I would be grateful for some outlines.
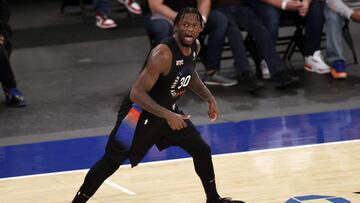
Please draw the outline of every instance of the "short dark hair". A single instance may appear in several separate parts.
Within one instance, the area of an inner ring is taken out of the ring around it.
[[[200,22],[200,25],[203,26],[203,20],[202,16],[199,11],[198,9],[191,7],[186,7],[182,9],[177,13],[177,14],[175,18],[174,25],[176,25],[181,21],[179,20],[183,19],[186,14],[196,14]]]

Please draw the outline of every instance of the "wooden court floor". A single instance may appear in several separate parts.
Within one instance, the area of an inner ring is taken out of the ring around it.
[[[354,192],[360,192],[360,140],[315,145],[307,145],[298,147],[256,151],[214,156],[214,163],[219,193],[223,196],[230,196],[236,199],[240,199],[248,203],[284,203],[292,197],[314,195],[320,195],[340,197],[354,203],[360,203],[360,195]],[[99,190],[89,202],[94,203],[110,203],[115,202],[138,203],[142,202],[161,203],[200,203],[205,202],[205,196],[199,181],[193,169],[192,160],[187,158],[173,161],[166,161],[146,163],[132,169],[126,166],[120,168]],[[86,170],[56,173],[0,179],[0,203],[69,203],[84,178]],[[330,202],[324,199],[303,201],[311,203]]]

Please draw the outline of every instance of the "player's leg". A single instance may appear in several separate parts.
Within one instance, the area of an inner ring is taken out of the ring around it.
[[[171,141],[171,145],[181,147],[193,157],[193,161],[196,173],[200,178],[206,194],[207,198],[207,203],[244,203],[241,201],[232,200],[229,198],[221,198],[217,191],[216,186],[214,169],[211,155],[211,151],[210,147],[203,139],[191,121],[186,120],[188,127],[178,131],[175,131],[174,135],[168,137]]]
[[[123,160],[114,160],[111,155],[110,153],[106,152],[100,160],[90,169],[85,178],[83,183],[80,188],[72,202],[73,203],[81,203],[85,202],[91,197],[92,197],[105,180],[109,177],[118,169],[121,164],[126,158],[125,153]]]
[[[196,173],[200,178],[206,194],[207,199],[218,199],[219,195],[216,189],[215,177],[211,155],[211,150],[209,146],[202,138],[197,130],[192,123],[186,119],[187,127],[177,131],[172,131],[171,135],[169,135],[164,138],[169,145],[181,147],[183,149],[193,157],[193,161]]]
[[[93,196],[98,189],[107,178],[112,175],[129,156],[129,151],[133,134],[132,128],[129,128],[128,122],[130,113],[134,113],[133,109],[122,112],[120,111],[117,123],[110,135],[106,148],[106,152],[98,162],[91,168],[87,174],[83,183],[72,202],[75,203],[81,203],[85,202],[92,196]],[[127,114],[123,117],[122,114]]]
[[[129,147],[120,144],[113,141],[111,136],[110,136],[106,151],[100,160],[98,160],[94,166],[90,168],[90,169],[85,177],[84,181],[72,202],[73,203],[82,203],[87,202],[88,199],[93,196],[98,189],[106,179],[112,175],[128,157],[128,151]]]

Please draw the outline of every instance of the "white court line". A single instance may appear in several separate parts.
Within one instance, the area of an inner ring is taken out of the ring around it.
[[[126,188],[114,183],[115,182],[113,182],[109,180],[105,180],[104,184],[105,183],[108,184],[108,185],[113,187],[129,195],[136,195],[136,193],[131,191]]]
[[[310,148],[319,146],[323,146],[341,144],[345,144],[349,143],[360,142],[360,139],[356,140],[354,140],[342,141],[325,143],[317,144],[313,144],[297,146],[286,147],[269,149],[240,152],[231,153],[223,154],[213,155],[213,157],[221,157],[238,155],[245,154],[252,154],[266,152],[288,150],[306,148]],[[80,172],[84,172],[83,173],[88,171],[88,169],[84,169],[80,170],[77,170],[67,171],[48,173],[39,174],[31,175],[20,176],[5,178],[0,178],[0,181],[9,180],[28,178],[34,177],[45,176],[63,174]],[[141,163],[138,165],[153,165],[170,163],[188,160],[189,160],[193,159],[190,157],[186,158],[182,158],[170,160],[155,161],[153,162]],[[130,163],[127,165],[123,165],[120,167],[131,167]]]
[[[104,183],[121,191],[129,195],[136,195],[136,193],[131,191],[126,188],[119,185],[109,180],[105,180]],[[88,170],[82,170],[82,172],[87,173]]]

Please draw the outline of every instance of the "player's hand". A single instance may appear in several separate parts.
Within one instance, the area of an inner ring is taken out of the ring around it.
[[[208,109],[209,107],[208,111],[208,115],[211,122],[215,122],[213,121],[217,120],[219,114],[218,105],[217,107],[217,103],[214,99],[214,101],[208,103],[209,106]]]
[[[169,114],[164,118],[168,121],[167,122],[171,128],[171,129],[176,130],[181,130],[183,128],[187,127],[187,125],[185,121],[186,119],[190,119],[191,116],[189,115],[183,115],[171,112],[169,112]]]
[[[360,22],[360,10],[356,10],[352,13],[351,18],[352,20],[358,22]]]

